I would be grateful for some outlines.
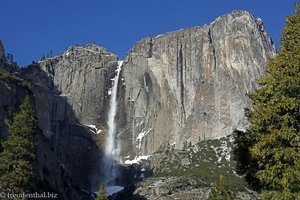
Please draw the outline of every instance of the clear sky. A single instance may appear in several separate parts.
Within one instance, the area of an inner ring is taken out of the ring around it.
[[[66,50],[70,46],[76,44],[96,43],[115,53],[122,59],[135,42],[150,35],[154,36],[163,33],[183,28],[208,24],[217,17],[235,10],[246,10],[252,13],[255,17],[259,17],[263,19],[266,28],[278,48],[281,31],[284,26],[284,18],[288,15],[293,14],[295,0],[207,0],[90,0],[0,0],[0,37],[5,45],[6,53],[12,53],[16,61],[22,66],[29,64],[34,60],[39,60],[43,55],[52,50],[54,56]]]

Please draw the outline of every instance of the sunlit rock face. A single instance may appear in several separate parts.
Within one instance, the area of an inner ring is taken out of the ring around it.
[[[275,55],[275,48],[269,36],[265,31],[261,20],[244,11],[235,11],[218,18],[208,26],[195,27],[146,38],[136,43],[130,51],[124,61],[122,75],[124,79],[123,83],[119,85],[121,93],[119,98],[121,102],[119,116],[119,126],[120,130],[119,137],[121,141],[123,155],[150,154],[154,152],[164,143],[174,144],[176,148],[180,148],[186,143],[195,143],[201,140],[219,138],[231,134],[234,129],[244,129],[247,124],[243,109],[250,106],[250,99],[245,95],[257,88],[256,80],[266,72],[266,63],[268,58]]]

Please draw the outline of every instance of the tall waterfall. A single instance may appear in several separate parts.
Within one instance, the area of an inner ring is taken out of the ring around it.
[[[105,180],[107,185],[113,185],[115,180],[117,177],[117,166],[116,166],[118,159],[118,152],[116,142],[115,140],[116,136],[116,127],[115,118],[117,110],[118,105],[117,98],[117,92],[119,77],[123,61],[118,61],[117,74],[115,78],[113,79],[113,83],[111,91],[110,104],[110,108],[108,114],[108,119],[107,123],[108,127],[108,135],[106,139],[105,157],[104,161],[105,169]]]

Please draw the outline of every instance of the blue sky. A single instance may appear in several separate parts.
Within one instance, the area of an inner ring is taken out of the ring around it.
[[[115,53],[122,59],[135,42],[150,35],[154,36],[163,33],[183,28],[208,24],[217,17],[235,10],[246,10],[263,19],[266,28],[278,48],[281,31],[285,24],[283,19],[288,15],[293,14],[295,0],[228,0],[224,1],[220,0],[154,0],[95,0],[1,0],[0,23],[0,37],[5,45],[6,53],[12,53],[16,61],[22,66],[29,64],[34,60],[39,60],[43,55],[52,50],[54,55],[64,52],[70,46],[76,44],[96,43]]]

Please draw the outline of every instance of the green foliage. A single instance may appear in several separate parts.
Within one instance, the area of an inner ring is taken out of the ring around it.
[[[12,80],[16,80],[18,78],[12,75],[12,74],[8,72],[4,69],[0,67],[0,78],[8,79]]]
[[[280,51],[276,58],[269,61],[268,66],[268,75],[259,80],[260,88],[249,96],[253,102],[253,109],[249,116],[250,125],[243,142],[248,146],[249,154],[251,158],[249,163],[239,163],[242,165],[246,164],[246,174],[251,175],[259,180],[263,191],[262,199],[300,199],[300,5],[298,2],[294,17],[293,15],[286,18],[286,26],[283,31],[283,35],[281,39],[281,46]]]
[[[220,175],[222,176],[219,176],[219,179],[215,186],[215,187],[212,188],[209,195],[208,200],[235,200],[236,198],[235,194],[234,192],[229,190],[228,186],[226,184],[224,176]]]
[[[105,184],[102,183],[99,188],[99,194],[97,198],[94,200],[107,200],[108,198],[107,197]]]
[[[215,182],[221,174],[228,180],[230,180],[227,185],[231,188],[234,188],[240,191],[243,191],[245,186],[247,186],[247,182],[243,178],[239,176],[235,173],[235,163],[232,158],[230,150],[233,146],[231,137],[223,137],[223,138],[212,140],[201,141],[191,147],[184,150],[180,150],[172,149],[172,146],[167,151],[164,146],[163,150],[157,152],[155,156],[159,157],[160,161],[159,166],[157,166],[154,176],[159,177],[168,177],[172,176],[179,177],[196,177],[200,179],[208,185],[215,183]],[[190,162],[190,165],[182,165],[181,160],[184,158],[188,158]]]
[[[37,122],[35,113],[31,105],[28,97],[25,97],[24,101],[20,108],[20,112],[15,115],[13,122],[9,130],[9,135],[6,141],[2,142],[3,150],[0,154],[0,192],[9,192],[20,193],[28,191],[29,188],[35,178],[35,174],[32,163],[35,158],[35,153],[34,136],[36,129],[36,124]]]
[[[16,82],[17,84],[23,87],[27,87],[30,91],[31,89],[31,84],[28,82],[24,80],[17,77],[4,69],[0,67],[0,79],[8,80]]]

